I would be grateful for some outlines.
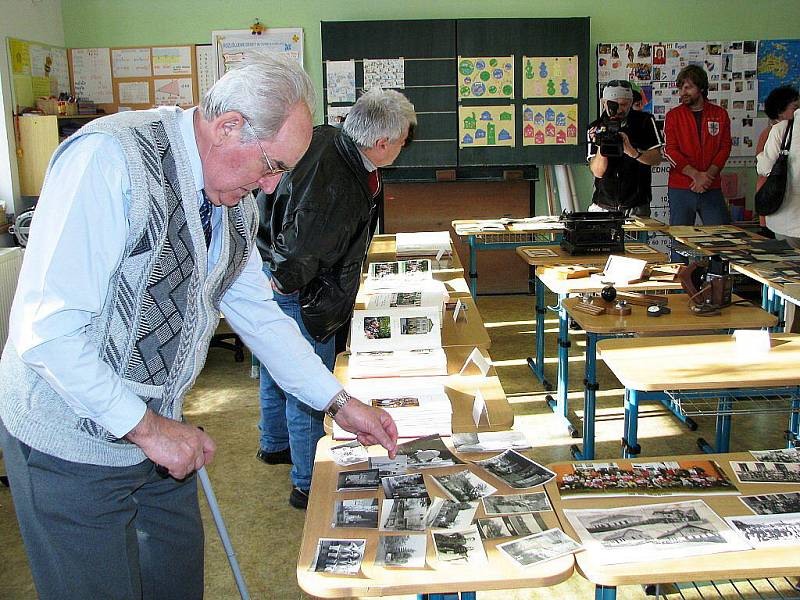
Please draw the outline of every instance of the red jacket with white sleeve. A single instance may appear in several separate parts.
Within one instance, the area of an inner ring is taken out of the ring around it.
[[[671,165],[668,187],[682,189],[690,189],[693,180],[681,171],[687,164],[700,171],[705,171],[713,164],[722,170],[730,154],[731,148],[731,128],[730,119],[726,110],[706,100],[703,109],[701,136],[698,138],[696,121],[689,107],[682,104],[670,110],[666,116],[664,131],[665,142],[664,155]],[[721,187],[721,181],[718,174],[709,189],[717,189]]]

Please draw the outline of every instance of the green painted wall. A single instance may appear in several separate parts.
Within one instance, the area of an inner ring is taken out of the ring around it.
[[[212,29],[244,29],[257,17],[266,25],[276,27],[301,26],[306,34],[305,65],[319,89],[322,81],[320,21],[401,19],[589,16],[591,20],[591,48],[601,41],[670,41],[800,38],[800,0],[696,0],[692,1],[566,0],[405,0],[391,2],[384,0],[301,0],[282,2],[251,0],[224,1],[194,0],[61,0],[65,39],[67,47],[90,47],[192,43],[209,43]],[[585,206],[591,198],[591,179],[587,168],[576,167],[574,171],[581,201]],[[595,84],[596,68],[590,70],[591,84]],[[537,198],[544,197],[538,185]]]

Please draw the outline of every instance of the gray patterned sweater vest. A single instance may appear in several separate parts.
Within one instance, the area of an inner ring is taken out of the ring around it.
[[[53,161],[78,137],[91,133],[105,133],[114,136],[124,149],[131,180],[131,201],[128,214],[129,230],[122,259],[112,277],[102,312],[94,317],[86,331],[98,347],[99,357],[119,375],[126,387],[142,398],[152,410],[168,418],[181,419],[183,398],[204,365],[210,339],[219,321],[219,300],[242,270],[253,247],[258,219],[255,202],[249,195],[234,208],[223,208],[221,256],[210,273],[207,269],[207,253],[199,214],[196,188],[187,151],[179,130],[177,113],[171,110],[159,110],[120,113],[88,123],[56,150]],[[94,421],[78,416],[46,382],[22,361],[12,343],[7,344],[0,360],[0,417],[11,434],[37,450],[74,462],[113,466],[130,466],[146,459],[139,447],[116,438]],[[96,199],[121,202],[121,198]]]

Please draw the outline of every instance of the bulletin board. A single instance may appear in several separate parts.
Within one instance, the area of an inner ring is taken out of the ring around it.
[[[197,58],[195,45],[176,45],[106,48],[77,48],[68,50],[69,70],[73,83],[73,92],[76,97],[94,101],[98,108],[109,114],[124,109],[145,109],[161,105],[176,105],[187,107],[197,105],[199,96]]]
[[[23,108],[35,107],[37,97],[58,96],[61,92],[70,93],[71,89],[67,58],[67,49],[9,37],[7,40],[10,72],[12,77],[11,87],[14,112],[18,115]]]

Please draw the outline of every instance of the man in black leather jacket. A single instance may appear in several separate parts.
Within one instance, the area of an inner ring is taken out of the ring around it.
[[[375,225],[380,189],[379,168],[392,164],[412,136],[417,121],[413,106],[399,91],[375,89],[361,96],[352,108],[342,129],[326,125],[315,126],[310,148],[293,170],[285,175],[273,194],[259,194],[258,203],[261,212],[257,243],[279,307],[296,320],[301,331],[327,366],[332,370],[335,357],[335,332],[350,318],[359,286],[362,267]],[[323,434],[323,413],[311,410],[297,399],[279,388],[263,365],[260,372],[261,436],[257,458],[268,464],[292,463],[290,505],[301,509],[306,507],[316,445]]]

